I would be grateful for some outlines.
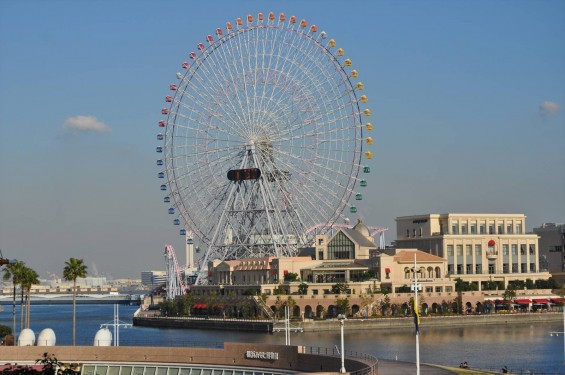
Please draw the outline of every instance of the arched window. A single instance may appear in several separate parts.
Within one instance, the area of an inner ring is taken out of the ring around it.
[[[410,277],[411,271],[409,267],[405,267],[404,270],[405,279],[410,279]]]
[[[428,276],[429,278],[433,278],[434,276],[434,272],[432,267],[428,267],[427,270]]]
[[[441,278],[442,277],[441,275],[441,271],[440,267],[436,267],[435,270],[435,275],[436,273],[435,277],[437,278]]]

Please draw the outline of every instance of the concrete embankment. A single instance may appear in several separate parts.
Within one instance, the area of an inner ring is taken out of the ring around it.
[[[279,328],[284,327],[284,322],[275,322],[264,320],[256,320],[185,318],[159,317],[133,317],[133,324],[139,326],[199,329],[238,330],[261,332],[273,332],[273,327]],[[524,324],[559,322],[563,321],[563,313],[543,313],[533,314],[500,314],[459,316],[421,317],[421,327],[443,327],[447,326],[454,327],[460,326],[491,325]],[[345,330],[389,329],[393,328],[400,329],[414,329],[413,317],[398,318],[354,319],[348,320],[345,326]],[[337,319],[321,320],[291,321],[291,328],[309,332],[332,331],[339,330],[340,325]]]

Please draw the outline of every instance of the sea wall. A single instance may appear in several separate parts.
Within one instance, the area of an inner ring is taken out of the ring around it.
[[[284,322],[229,319],[177,318],[165,317],[134,317],[133,324],[139,326],[181,328],[214,329],[225,330],[243,330],[259,332],[272,332],[274,327],[284,327]],[[525,313],[523,314],[500,314],[478,315],[421,317],[421,328],[430,327],[490,325],[523,324],[557,322],[563,322],[563,313]],[[344,330],[389,329],[414,329],[413,317],[398,318],[354,319],[347,320]],[[300,329],[305,332],[335,331],[341,329],[338,319],[316,320],[307,319],[303,321],[292,321],[290,326],[294,329]]]

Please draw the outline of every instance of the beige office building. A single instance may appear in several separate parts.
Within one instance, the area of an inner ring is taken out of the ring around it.
[[[546,272],[539,272],[538,234],[525,234],[525,214],[471,214],[449,213],[447,214],[431,214],[397,217],[397,238],[396,243],[398,248],[416,248],[429,253],[447,259],[447,272],[469,282],[477,282],[480,289],[482,281],[503,281],[505,286],[512,280],[539,279],[546,279],[551,276]]]

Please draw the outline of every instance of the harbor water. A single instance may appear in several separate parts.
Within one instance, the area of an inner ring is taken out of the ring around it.
[[[419,339],[421,362],[455,366],[466,361],[470,367],[499,370],[504,366],[518,370],[549,374],[565,374],[563,334],[555,335],[550,332],[563,332],[563,325],[559,323],[537,323],[529,324],[490,326],[426,328],[422,325]],[[245,342],[279,344],[285,344],[284,333],[262,333],[189,329],[165,329],[144,327],[120,328],[120,345],[193,346],[221,345],[225,342]],[[345,327],[345,346],[347,351],[366,353],[379,358],[415,362],[415,344],[414,329],[390,330],[347,331],[347,321]],[[31,307],[31,327],[37,336],[45,327],[55,330],[57,345],[70,345],[72,341],[72,305],[40,305]],[[102,324],[112,322],[114,318],[114,305],[77,305],[77,345],[92,345],[96,333]],[[329,332],[291,333],[291,344],[317,347],[332,348],[340,345],[340,332]],[[119,316],[122,322],[131,323],[131,318],[138,306],[119,305]],[[0,313],[0,324],[12,327],[12,306],[5,306],[4,311]],[[19,306],[16,311],[19,330]]]

